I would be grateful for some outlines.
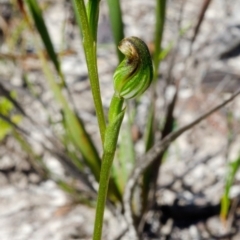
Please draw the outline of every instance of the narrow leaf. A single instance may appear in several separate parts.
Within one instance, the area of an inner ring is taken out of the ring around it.
[[[133,142],[131,132],[131,124],[129,120],[125,122],[122,125],[119,138],[119,149],[117,152],[117,157],[116,161],[113,162],[113,176],[118,185],[119,188],[122,194],[123,194],[124,189],[130,173],[132,170],[135,159],[135,154]]]
[[[119,0],[109,0],[107,1],[108,5],[110,21],[111,26],[115,44],[117,53],[118,55],[119,62],[121,62],[122,61],[124,56],[123,55],[118,49],[118,45],[120,41],[124,38],[124,29],[122,19],[122,14]]]
[[[36,0],[26,0],[26,2],[28,6],[35,23],[35,25],[40,35],[46,49],[50,58],[52,61],[56,69],[56,70],[60,76],[62,75],[61,73],[59,61],[54,49],[51,39],[49,34],[43,17],[42,12]]]
[[[99,12],[99,8],[100,0],[88,0],[87,7],[87,12],[89,25],[92,35],[94,43],[95,42],[97,41],[97,34],[98,24]]]

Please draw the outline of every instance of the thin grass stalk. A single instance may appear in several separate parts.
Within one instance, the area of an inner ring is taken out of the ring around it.
[[[105,136],[106,124],[103,109],[102,101],[100,93],[100,87],[99,82],[97,65],[96,48],[96,42],[94,38],[95,36],[92,35],[92,30],[94,29],[90,29],[90,27],[85,5],[83,0],[73,0],[74,3],[75,13],[77,13],[77,17],[80,21],[80,27],[82,34],[83,44],[88,70],[91,87],[94,103],[99,126],[102,143],[103,145]],[[92,7],[91,6],[93,5],[89,5],[89,9],[95,12],[98,8]],[[95,4],[92,2],[91,0],[91,4]],[[96,20],[95,18],[95,23],[97,24]]]
[[[46,26],[44,20],[42,16],[42,12],[36,0],[27,0],[26,3],[28,6],[35,23],[36,23],[36,27],[46,48],[48,54],[53,63],[56,70],[61,77],[62,74],[59,61],[54,49],[51,39]]]
[[[155,29],[155,35],[154,46],[155,48],[153,56],[153,62],[155,70],[153,79],[152,94],[151,107],[149,110],[149,116],[146,130],[145,137],[146,152],[154,145],[155,131],[155,93],[156,85],[158,74],[158,70],[160,63],[161,60],[159,56],[160,56],[162,41],[163,34],[165,22],[166,4],[166,0],[156,0],[156,9],[155,16],[156,20]],[[151,183],[153,184],[152,170],[157,171],[159,170],[157,169],[153,169],[154,165],[152,165],[145,171],[143,179],[143,187],[142,192],[143,190],[142,209],[143,210],[142,214],[144,214],[144,210],[146,210],[147,206],[146,206]]]
[[[161,60],[159,56],[160,56],[162,40],[164,28],[165,20],[166,4],[166,0],[156,0],[156,9],[155,16],[156,20],[155,29],[155,35],[154,46],[155,48],[153,56],[153,63],[155,71],[154,72],[152,92],[152,105],[154,109],[155,107],[155,96],[156,82],[158,74],[158,70],[159,66]],[[150,108],[149,117],[148,129],[146,129],[146,151],[148,151],[154,143],[154,110]]]
[[[67,85],[64,78],[61,68],[60,62],[56,53],[50,36],[43,17],[42,12],[36,0],[27,0],[26,2],[30,10],[33,20],[34,18],[35,25],[40,35],[44,45],[51,60],[52,61],[57,72],[63,85],[67,90],[71,99],[71,95]],[[24,10],[23,6],[19,9]]]
[[[73,104],[74,108],[75,112],[76,111],[76,107],[75,107],[71,92],[70,91],[66,82],[62,71],[60,62],[58,56],[55,51],[54,48],[53,44],[46,25],[43,16],[42,11],[38,4],[39,3],[35,0],[27,0],[26,3],[27,4],[39,34],[40,34],[42,41],[47,51],[49,58],[51,59],[61,81],[61,88],[64,87],[67,91],[72,104]],[[29,23],[29,21],[26,17],[26,13],[24,9],[24,4],[23,6],[20,2],[22,1],[19,1],[19,6],[28,23]]]
[[[160,63],[160,59],[159,57],[161,50],[161,46],[164,28],[165,23],[166,5],[166,0],[156,0],[157,5],[156,6],[155,19],[156,17],[155,31],[155,35],[154,46],[155,48],[153,56],[154,68],[155,68],[154,81],[157,79],[158,72],[158,68]]]
[[[118,57],[119,62],[121,62],[122,61],[124,56],[118,49],[118,44],[124,37],[124,30],[122,18],[122,13],[119,0],[107,0],[109,12],[110,22],[114,40]]]
[[[98,26],[99,12],[99,8],[100,0],[88,0],[86,7],[88,19],[89,25],[90,30],[92,34],[93,40],[96,44],[97,40],[97,32]]]
[[[135,156],[134,145],[132,137],[131,130],[132,123],[129,116],[129,110],[127,116],[127,121],[123,122],[120,133],[119,138],[119,147],[117,151],[117,160],[116,164],[113,165],[113,174],[114,178],[117,183],[122,194],[123,194],[126,182],[134,164],[135,160]],[[129,106],[126,107],[129,109]]]

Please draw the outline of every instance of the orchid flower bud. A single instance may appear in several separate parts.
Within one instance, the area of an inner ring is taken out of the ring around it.
[[[124,38],[120,43],[118,47],[121,52],[125,55],[124,59],[117,68],[113,76],[114,80],[114,84],[115,94],[119,97],[126,99],[130,99],[140,95],[148,88],[152,81],[153,77],[153,67],[151,57],[147,45],[140,39],[136,37],[130,37],[128,38]]]

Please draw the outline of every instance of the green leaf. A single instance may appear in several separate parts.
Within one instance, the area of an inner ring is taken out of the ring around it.
[[[35,23],[35,25],[40,35],[48,54],[54,65],[59,75],[62,76],[62,75],[58,58],[55,52],[51,39],[49,34],[43,17],[42,12],[36,0],[26,0],[26,2],[28,6]]]
[[[99,12],[99,8],[100,0],[88,0],[87,7],[87,12],[89,25],[92,35],[94,43],[95,42],[97,41],[97,34],[98,24]]]
[[[121,129],[119,137],[119,148],[117,152],[117,158],[113,163],[113,176],[118,185],[119,188],[122,194],[123,194],[125,186],[126,183],[132,170],[135,159],[135,155],[134,146],[131,133],[131,124],[129,120],[128,121],[123,123]]]
[[[145,150],[146,152],[153,146],[154,140],[153,126],[154,120],[153,122],[154,118],[154,106],[150,106],[148,113],[148,117],[147,122],[145,129],[144,135],[145,143]]]
[[[122,19],[122,14],[119,0],[109,0],[107,1],[108,5],[109,13],[111,27],[115,44],[117,53],[118,55],[119,62],[121,62],[122,61],[124,56],[123,55],[118,49],[118,44],[124,37],[124,29]]]
[[[156,0],[156,9],[155,16],[156,20],[155,29],[155,38],[154,43],[155,49],[153,57],[155,72],[154,80],[156,80],[160,61],[159,56],[161,49],[162,39],[165,22],[166,6],[166,0]]]

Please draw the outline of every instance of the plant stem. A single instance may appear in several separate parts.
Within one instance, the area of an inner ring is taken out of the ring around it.
[[[85,53],[88,70],[91,87],[94,103],[97,117],[99,126],[102,143],[104,143],[104,139],[106,127],[106,124],[103,109],[101,97],[100,92],[100,87],[99,82],[97,65],[96,48],[96,42],[93,37],[90,28],[86,10],[85,5],[83,0],[73,0],[74,4],[74,7],[77,8],[78,15],[81,16],[77,19],[80,21],[81,28],[81,32],[83,37],[83,45]]]
[[[156,10],[156,15],[155,34],[155,38],[154,43],[155,49],[153,57],[154,67],[155,68],[154,81],[156,81],[157,77],[159,64],[160,62],[159,55],[161,50],[161,46],[163,33],[165,22],[166,4],[166,0],[157,0],[156,3],[157,3]]]
[[[111,170],[111,166],[113,161],[114,155],[114,153],[104,152],[102,160],[99,189],[98,193],[97,206],[95,220],[95,222],[93,240],[100,240],[101,238],[102,233],[102,229],[104,213],[106,199],[108,190],[109,180]]]
[[[90,51],[88,49],[90,48],[89,44],[90,45],[88,41],[87,40],[83,42],[83,44],[85,51],[88,69],[91,87],[94,103],[99,126],[102,143],[104,143],[104,137],[106,128],[106,124],[103,110],[102,101],[100,93],[100,88],[99,83],[97,66],[97,62],[96,58],[93,53],[94,50],[92,50],[91,54]]]
[[[110,107],[112,109],[108,111],[112,113],[109,118],[109,124],[106,130],[104,146],[100,176],[99,188],[97,201],[97,205],[95,219],[95,224],[94,229],[93,240],[101,240],[103,222],[105,205],[106,200],[108,191],[109,181],[111,170],[112,164],[114,157],[116,149],[119,132],[124,115],[125,111],[119,106],[123,106],[124,99],[117,97],[114,93]]]
[[[120,129],[126,108],[123,109],[124,100],[132,98],[144,92],[150,86],[153,76],[153,68],[150,53],[145,43],[140,39],[136,37],[130,37],[122,40],[119,46],[120,51],[126,56],[114,72],[114,86],[115,92],[112,98],[109,111],[109,124],[106,129],[104,144],[104,150],[100,175],[100,180],[97,204],[93,240],[100,240],[101,238],[105,205],[108,189],[109,180],[111,168],[115,153]]]
[[[156,93],[156,87],[158,75],[158,70],[160,63],[161,59],[159,57],[161,50],[162,40],[165,22],[166,8],[166,0],[156,0],[156,4],[155,17],[156,21],[155,28],[155,33],[154,38],[155,36],[154,44],[155,48],[153,56],[153,62],[155,70],[154,73],[152,91],[152,97],[151,101],[152,103],[148,113],[149,116],[146,130],[145,135],[146,142],[145,143],[146,148],[146,152],[154,145],[155,131],[155,115]],[[155,183],[155,177],[153,176],[153,172],[158,172],[159,167],[156,168],[153,164],[146,169],[144,173],[142,189],[143,194],[142,209],[142,213],[143,215],[145,210],[146,212],[147,204],[149,201],[149,192],[151,183]],[[159,159],[155,160],[159,162]]]
[[[110,104],[108,116],[109,122],[112,122],[122,110],[123,105],[124,101],[123,98],[119,98],[116,94],[115,92],[113,96]]]

